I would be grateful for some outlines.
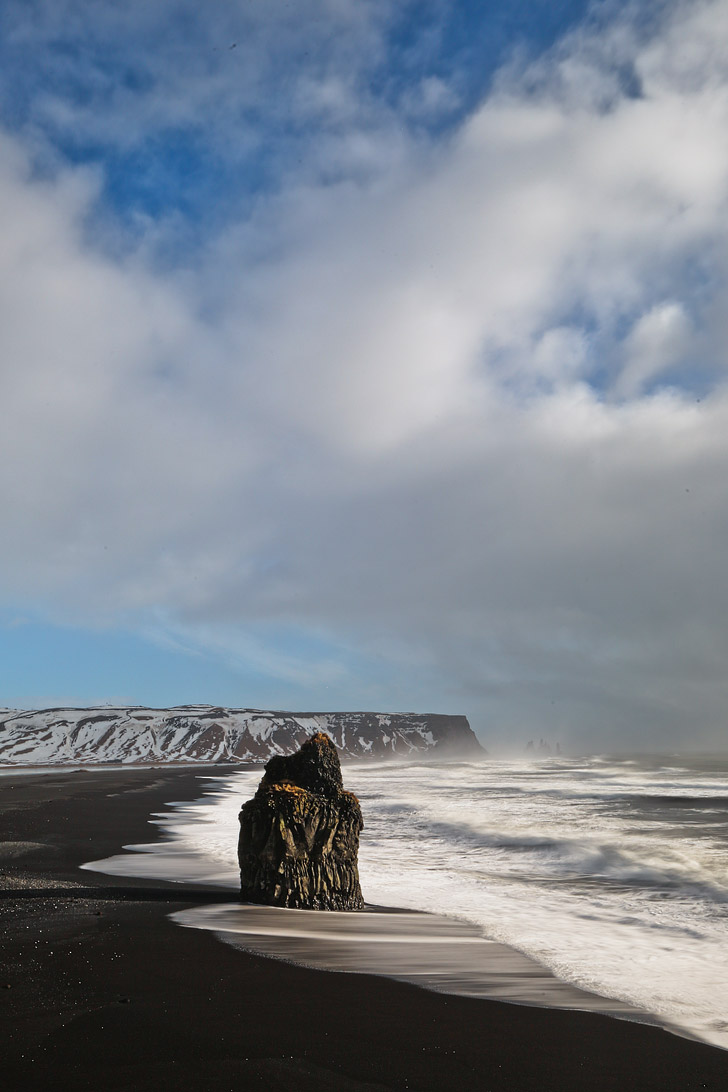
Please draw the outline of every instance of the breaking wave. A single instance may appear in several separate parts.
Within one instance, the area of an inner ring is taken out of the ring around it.
[[[441,766],[381,763],[351,766],[345,772],[347,786],[360,796],[365,820],[360,852],[361,887],[370,904],[433,912],[471,924],[484,936],[523,952],[572,985],[632,1005],[719,1046],[728,1047],[728,766],[725,759],[599,758],[547,759],[530,762],[453,763]],[[165,857],[180,879],[211,879],[236,887],[237,814],[241,801],[254,793],[260,771],[245,771],[219,782],[214,795],[159,819],[171,840],[145,855],[147,868],[163,874]],[[129,870],[129,855],[118,870]]]

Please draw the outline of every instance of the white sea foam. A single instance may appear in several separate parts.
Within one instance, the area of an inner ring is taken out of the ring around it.
[[[360,797],[366,824],[360,848],[360,872],[365,898],[373,904],[431,911],[473,923],[487,937],[526,953],[575,986],[626,1002],[715,1044],[728,1048],[728,765],[715,762],[614,760],[604,756],[597,759],[448,764],[444,766],[374,764],[347,768],[346,785]],[[171,840],[135,861],[149,873],[237,886],[236,840],[239,803],[254,793],[260,771],[247,771],[219,782],[214,795],[159,820]],[[134,869],[128,854],[113,866],[126,873]]]

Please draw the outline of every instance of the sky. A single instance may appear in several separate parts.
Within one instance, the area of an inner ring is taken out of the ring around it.
[[[725,749],[728,695],[728,0],[466,2],[462,0],[157,0],[0,0],[0,706],[23,708],[108,702],[164,706],[191,702],[295,710],[363,709],[465,713],[487,747],[544,737],[587,750]]]

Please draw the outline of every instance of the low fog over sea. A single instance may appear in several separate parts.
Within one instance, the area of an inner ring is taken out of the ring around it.
[[[359,859],[363,893],[369,904],[435,912],[471,924],[485,937],[515,947],[575,986],[624,1002],[714,1044],[728,1048],[728,757],[600,757],[438,764],[377,763],[345,766],[345,784],[360,797],[365,821]],[[221,778],[213,794],[195,805],[181,805],[158,819],[170,840],[142,854],[127,855],[94,866],[106,871],[151,874],[237,886],[237,816],[241,802],[253,795],[262,773],[259,768]]]

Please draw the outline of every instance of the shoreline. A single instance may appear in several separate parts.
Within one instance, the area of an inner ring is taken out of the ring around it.
[[[229,946],[311,969],[350,974],[372,974],[451,996],[496,1000],[516,1005],[584,1012],[589,1011],[660,1028],[697,1042],[703,1041],[685,1029],[672,1026],[625,1003],[582,990],[557,977],[535,960],[504,944],[483,938],[474,925],[430,912],[369,906],[353,914],[327,913],[324,921],[318,911],[293,910],[233,902],[207,905],[173,912],[169,918],[185,927],[209,930]]]
[[[199,778],[226,776],[221,766],[74,770],[0,777],[0,808],[4,831],[0,909],[6,938],[1,997],[8,1058],[5,1068],[10,1088],[211,1089],[235,1087],[338,1090],[395,1089],[445,1090],[463,1084],[482,1089],[613,1090],[634,1087],[665,1090],[722,1089],[728,1076],[728,1058],[722,1050],[651,1026],[592,1013],[454,996],[365,973],[335,974],[256,955],[222,944],[205,930],[174,927],[167,914],[229,901],[223,889],[80,871],[80,864],[116,854],[124,844],[158,841],[159,834],[148,818],[171,801],[201,796]]]
[[[662,1028],[675,1035],[728,1050],[724,1035],[716,1040],[687,1023],[683,1023],[620,996],[575,983],[557,974],[546,964],[509,943],[488,938],[476,918],[415,906],[409,901],[394,906],[368,904],[358,914],[317,914],[227,902],[217,906],[208,904],[170,915],[179,925],[210,930],[223,942],[250,952],[320,970],[376,974],[455,996],[487,998],[518,1004],[596,1012]],[[196,884],[208,883],[239,892],[238,867],[196,846],[194,836],[211,820],[219,822],[220,816],[210,799],[220,795],[235,802],[235,816],[240,802],[255,786],[239,784],[235,770],[216,776],[197,801],[177,801],[154,820],[166,837],[152,843],[128,846],[110,858],[86,863],[81,867],[109,875],[156,878]],[[260,766],[246,765],[244,772],[258,777]],[[235,836],[228,821],[225,828],[231,841]],[[386,921],[382,912],[397,915]]]
[[[660,1027],[700,1042],[688,1029],[674,1028],[660,1018],[631,1005],[579,988],[560,978],[536,960],[507,945],[483,937],[477,926],[425,910],[367,904],[358,913],[317,913],[243,904],[237,901],[238,885],[229,885],[212,864],[191,849],[163,837],[153,843],[128,844],[112,857],[83,863],[82,868],[102,875],[217,886],[230,895],[227,901],[172,913],[170,918],[183,927],[206,929],[233,947],[314,969],[360,974],[372,973],[451,995],[498,999],[520,1004],[591,1011]],[[184,823],[194,802],[179,801],[154,820],[164,834],[173,831],[177,822]]]
[[[314,969],[358,974],[371,973],[455,996],[489,998],[517,1004],[595,1012],[652,1025],[702,1043],[700,1037],[635,1006],[580,988],[560,978],[540,962],[508,945],[485,938],[478,927],[468,922],[421,909],[366,904],[361,912],[320,914],[226,901],[218,905],[206,905],[170,914],[171,920],[184,927],[208,929],[222,942],[249,952]],[[238,884],[230,885],[208,860],[188,847],[163,837],[153,843],[129,844],[110,858],[85,862],[81,868],[106,875],[198,884],[210,883],[237,894]],[[155,820],[164,834],[174,833],[175,826],[184,822],[196,802],[180,800]],[[258,769],[249,763],[243,769]]]

